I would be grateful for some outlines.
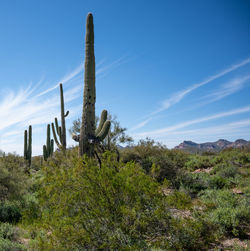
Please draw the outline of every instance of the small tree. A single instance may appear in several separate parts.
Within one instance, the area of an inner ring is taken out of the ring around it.
[[[127,128],[121,127],[120,122],[117,121],[117,117],[110,114],[108,114],[108,120],[111,121],[111,125],[110,130],[107,137],[102,141],[102,145],[105,149],[109,150],[113,150],[115,148],[120,144],[127,143],[129,144],[133,142],[133,141],[132,137],[128,136],[126,133]],[[79,135],[80,132],[81,120],[82,119],[78,118],[77,119],[73,121],[73,126],[69,129],[69,133],[72,135]],[[95,120],[96,128],[99,121],[99,117],[97,115]]]

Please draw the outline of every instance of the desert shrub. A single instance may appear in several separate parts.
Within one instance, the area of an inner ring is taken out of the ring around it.
[[[221,189],[226,186],[227,182],[228,181],[224,178],[218,175],[210,175],[207,181],[208,181],[207,188],[210,189]]]
[[[38,199],[37,198],[37,192],[33,192],[35,193],[29,193],[24,196],[24,201],[22,209],[22,223],[26,225],[33,224],[33,222],[40,218],[41,214],[41,210]]]
[[[24,250],[24,247],[16,242],[19,236],[19,234],[17,228],[8,223],[0,223],[0,250],[3,251],[20,251]]]
[[[8,239],[12,241],[15,241],[17,238],[18,234],[16,228],[11,225],[12,224],[6,223],[0,223],[0,238],[4,239]]]
[[[191,205],[191,199],[189,195],[184,192],[177,191],[173,191],[175,192],[169,194],[166,198],[167,204],[171,207],[179,209],[185,209],[190,207]]]
[[[170,241],[168,242],[165,250],[194,250],[192,251],[201,250],[208,250],[211,243],[215,241],[217,236],[216,233],[216,226],[203,218],[198,218],[194,219],[190,218],[181,219],[183,218],[178,218],[171,222],[173,227],[169,237]]]
[[[155,239],[156,235],[161,240],[159,246],[163,245],[162,237],[164,239],[169,228],[169,222],[170,216],[167,209],[164,197],[159,191],[159,184],[151,177],[145,174],[145,172],[139,165],[132,163],[123,164],[114,160],[113,156],[107,153],[103,155],[102,166],[100,169],[95,160],[86,158],[82,159],[77,157],[76,153],[72,152],[72,156],[69,152],[65,158],[60,154],[55,154],[55,157],[48,162],[47,166],[43,168],[44,177],[39,194],[42,211],[42,224],[45,230],[51,233],[40,238],[40,249],[51,250],[79,250],[88,249],[116,250],[129,249],[133,250],[140,249],[147,249],[151,239]]]
[[[19,157],[18,156],[9,154],[9,155],[3,158],[0,158],[0,201],[8,199],[9,200],[18,200],[22,199],[22,197],[27,191],[27,178],[24,172],[24,163],[23,158]]]
[[[153,162],[154,166],[158,167],[158,169],[151,169],[151,174],[156,178],[158,182],[162,182],[165,178],[166,179],[170,181],[172,186],[176,188],[179,187],[178,179],[177,179],[180,174],[184,172],[184,166],[186,162],[188,159],[188,155],[185,153],[178,150],[170,150],[166,149],[164,153],[160,156],[153,156]]]
[[[186,169],[190,171],[193,171],[197,169],[204,169],[212,167],[214,165],[213,156],[203,156],[196,154],[197,155],[192,155],[190,156],[188,161],[185,164]]]
[[[239,167],[237,166],[232,165],[232,164],[230,165],[223,163],[216,165],[214,169],[213,169],[211,173],[213,174],[217,174],[222,177],[225,178],[234,178],[238,173],[239,175]]]
[[[204,192],[201,198],[208,207],[207,215],[207,219],[209,219],[212,223],[216,224],[221,231],[226,234],[235,236],[246,237],[249,230],[250,218],[250,207],[248,201],[246,197],[235,194],[228,190],[208,190]]]
[[[13,201],[2,201],[4,202],[0,202],[0,222],[3,222],[16,223],[20,220],[21,216],[20,203]]]
[[[152,140],[146,139],[148,140],[141,140],[138,144],[132,148],[127,149],[122,152],[122,160],[126,163],[132,161],[141,165],[144,170],[149,174],[156,178],[158,182],[162,182],[166,179],[168,179],[173,187],[178,187],[177,179],[176,179],[184,167],[185,163],[188,159],[188,154],[178,150],[169,150],[164,146],[158,143],[156,143]]]
[[[22,251],[26,250],[24,246],[18,243],[14,242],[13,242],[7,239],[4,239],[0,238],[0,250],[3,251]]]
[[[234,149],[230,148],[222,151],[215,159],[216,162],[219,163],[223,163],[223,162],[227,164],[234,165],[243,166],[248,164],[249,166],[250,162],[250,152],[246,151],[245,151],[242,149]]]
[[[178,179],[179,183],[181,184],[180,187],[189,193],[191,196],[192,197],[196,196],[198,193],[208,188],[208,184],[210,175],[206,173],[194,173],[196,174],[188,173],[186,172],[179,176]]]

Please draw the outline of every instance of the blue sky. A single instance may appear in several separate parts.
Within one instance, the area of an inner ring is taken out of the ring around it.
[[[94,14],[96,70],[96,88],[97,92],[96,113],[100,114],[103,109],[107,109],[111,114],[116,115],[121,124],[135,140],[148,137],[157,140],[171,148],[185,140],[191,140],[196,142],[215,141],[220,138],[235,140],[239,138],[250,139],[250,2],[245,0],[187,1],[171,0],[128,0],[124,1],[110,0],[62,0],[44,1],[18,0],[1,0],[0,5],[0,138],[0,149],[9,152],[23,153],[23,133],[29,124],[33,124],[33,155],[40,154],[46,141],[46,125],[54,120],[55,115],[60,118],[59,82],[63,82],[65,97],[65,108],[71,112],[66,121],[67,129],[71,126],[73,120],[81,116],[83,88],[83,77],[85,22],[88,11]],[[68,145],[74,144],[68,133]]]

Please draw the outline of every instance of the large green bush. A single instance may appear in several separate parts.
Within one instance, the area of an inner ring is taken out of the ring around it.
[[[33,243],[35,250],[138,250],[151,250],[155,249],[170,250],[176,248],[180,250],[202,250],[202,247],[208,247],[210,241],[214,240],[213,233],[209,229],[211,224],[205,224],[191,218],[186,219],[175,215],[171,210],[176,207],[180,210],[188,210],[191,206],[191,199],[185,193],[177,191],[166,196],[162,191],[166,183],[162,185],[149,175],[138,164],[131,162],[125,163],[116,161],[116,157],[109,153],[105,153],[102,157],[102,165],[100,169],[96,160],[77,157],[77,151],[67,151],[66,156],[57,152],[42,170],[42,178],[37,182],[40,182],[38,195],[41,215],[39,218],[31,214],[36,220],[32,223],[40,230]],[[25,218],[30,216],[27,210]]]
[[[57,156],[43,169],[44,175],[40,192],[40,202],[42,206],[42,223],[46,230],[50,234],[40,239],[40,246],[48,250],[64,250],[103,249],[107,250],[138,249],[145,249],[149,247],[151,238],[158,237],[162,245],[169,229],[169,221],[170,217],[163,196],[159,191],[159,185],[150,176],[146,175],[142,168],[138,165],[131,163],[124,164],[113,160],[113,156],[107,153],[103,155],[102,166],[100,169],[94,159],[79,159],[74,152],[72,156]]]

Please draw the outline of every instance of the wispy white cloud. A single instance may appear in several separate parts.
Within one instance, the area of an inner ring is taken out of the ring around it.
[[[217,90],[209,94],[202,98],[209,99],[209,102],[213,102],[221,99],[227,96],[231,95],[244,88],[245,84],[249,82],[250,79],[250,75],[246,75],[248,76],[240,77],[236,78],[224,84]]]
[[[54,90],[58,87],[58,83],[63,83],[64,85],[70,81],[74,78],[80,73],[83,71],[83,64],[80,64],[80,65],[76,67],[73,71],[67,74],[62,78],[59,80],[57,84],[56,84],[52,87],[47,89],[36,95],[36,97],[39,97],[50,92]]]
[[[0,115],[1,119],[0,128],[0,148],[7,151],[12,151],[12,147],[10,143],[14,142],[16,147],[17,152],[21,152],[18,146],[23,146],[17,142],[23,141],[23,130],[26,129],[29,124],[33,124],[33,133],[36,133],[36,128],[41,128],[46,129],[46,124],[51,123],[54,119],[54,117],[60,117],[60,102],[59,91],[52,95],[52,91],[59,87],[59,83],[62,82],[65,88],[65,83],[70,83],[70,87],[66,85],[64,92],[65,109],[70,111],[70,115],[66,118],[71,119],[78,114],[82,107],[72,102],[82,96],[83,84],[83,64],[81,64],[71,72],[62,77],[58,83],[47,89],[41,91],[37,90],[45,83],[44,79],[35,84],[30,83],[26,88],[22,88],[16,91],[9,90],[7,95],[5,94],[1,100],[0,98]],[[99,74],[103,74],[115,67],[116,67],[125,62],[124,57],[122,57],[109,64],[105,65],[103,59],[99,64]],[[39,149],[34,141],[34,149]]]
[[[142,128],[152,120],[153,120],[155,115],[166,110],[172,106],[178,103],[186,96],[193,91],[221,77],[250,63],[250,57],[241,62],[233,65],[217,74],[212,75],[205,80],[199,83],[192,85],[187,88],[173,94],[167,99],[163,101],[160,107],[145,117],[144,116],[145,120],[135,125],[135,126],[129,130],[132,131]],[[245,83],[250,79],[249,75],[242,77],[233,80],[229,82],[224,85],[218,90],[202,98],[204,99],[208,99],[205,104],[221,99],[238,91],[243,88]]]
[[[123,56],[114,61],[106,65],[99,67],[103,64],[99,64],[98,68],[97,66],[96,75],[97,79],[103,78],[103,77],[107,75],[110,70],[115,68],[127,62],[128,62],[129,58],[128,60],[127,56]]]
[[[221,118],[235,115],[243,113],[250,112],[250,106],[232,110],[226,112],[218,113],[213,115],[200,118],[192,120],[177,124],[176,125],[164,128],[146,132],[138,133],[132,136],[136,137],[134,138],[146,137],[163,136],[167,133],[172,131],[176,131],[178,129],[184,128],[189,126],[192,125],[204,122]]]
[[[241,62],[230,67],[224,70],[217,74],[213,75],[209,77],[205,80],[199,83],[193,85],[185,89],[173,94],[171,97],[162,102],[162,104],[160,108],[151,113],[151,115],[154,115],[167,109],[175,104],[179,102],[187,95],[198,88],[203,86],[227,74],[244,66],[250,63],[250,58],[247,58]]]
[[[147,124],[148,124],[151,119],[152,118],[149,118],[145,120],[136,125],[130,129],[129,130],[130,132],[134,131],[143,127]]]
[[[245,119],[247,120],[243,120],[226,124],[208,127],[189,130],[179,130],[170,132],[164,136],[161,136],[154,138],[171,148],[179,144],[185,140],[190,140],[199,143],[207,142],[211,141],[215,141],[221,138],[224,138],[233,140],[241,138],[250,139],[250,119]]]
[[[213,126],[202,128],[187,130],[182,130],[170,131],[168,135],[169,136],[176,136],[176,135],[188,138],[192,137],[192,135],[195,135],[195,137],[199,137],[202,135],[206,135],[204,136],[211,135],[219,135],[217,134],[232,132],[232,130],[241,130],[242,128],[246,128],[250,127],[250,119],[244,119],[246,120],[242,120],[235,122],[230,123],[214,126]]]

